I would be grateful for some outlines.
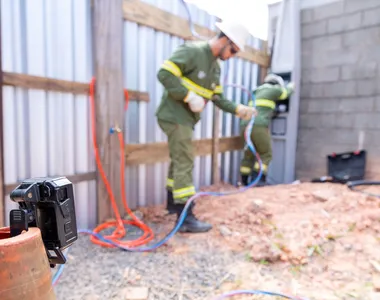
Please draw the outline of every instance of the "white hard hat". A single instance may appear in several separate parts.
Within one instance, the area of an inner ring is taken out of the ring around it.
[[[249,36],[249,32],[247,28],[239,23],[224,21],[220,22],[216,22],[216,27],[228,37],[232,42],[238,46],[240,50],[243,50],[246,44],[246,41]]]
[[[278,84],[282,87],[286,86],[285,85],[283,78],[281,76],[271,73],[269,74],[264,78],[264,82],[268,83],[270,82]]]

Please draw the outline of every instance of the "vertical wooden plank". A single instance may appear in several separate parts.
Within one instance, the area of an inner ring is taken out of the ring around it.
[[[3,83],[2,60],[2,50],[1,52],[2,47],[1,26],[1,21],[0,24],[0,85],[1,89],[0,96],[0,227],[6,226],[5,225],[5,195],[4,190],[5,186],[4,181],[4,163],[3,165],[4,160],[3,143],[3,110]],[[0,16],[1,14],[1,1],[0,3]]]
[[[120,175],[120,169],[121,153],[117,136],[110,135],[110,128],[116,126],[123,127],[124,104],[123,93],[122,55],[123,43],[123,21],[122,0],[93,0],[93,45],[95,64],[96,90],[96,120],[97,140],[102,164],[113,191],[118,208],[122,211]],[[98,222],[101,222],[113,216],[108,192],[100,174],[98,174],[97,184]]]
[[[260,73],[260,83],[258,84],[263,84],[264,82],[264,80],[268,73],[268,68],[261,67],[260,70],[261,68]]]
[[[214,105],[213,110],[213,129],[212,150],[212,183],[217,185],[220,181],[220,172],[218,160],[219,148],[219,128],[220,112],[217,106]]]
[[[269,63],[268,67],[265,67],[261,66],[260,69],[260,84],[262,84],[263,83],[265,78],[268,73],[268,69],[270,68],[271,60],[271,54],[268,54],[269,56]],[[267,54],[268,52],[268,43],[267,41],[263,41],[263,51]]]

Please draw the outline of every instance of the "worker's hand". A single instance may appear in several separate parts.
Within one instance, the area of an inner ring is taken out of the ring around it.
[[[243,105],[239,104],[237,107],[236,111],[236,115],[240,118],[244,120],[250,120],[253,116],[257,116],[257,110],[253,107]]]
[[[205,105],[205,100],[201,97],[195,93],[191,91],[189,91],[189,92],[186,98],[185,97],[185,102],[188,103],[190,109],[194,112],[200,112],[204,109]]]
[[[289,82],[287,85],[288,88],[292,90],[294,90],[295,86],[294,82]]]

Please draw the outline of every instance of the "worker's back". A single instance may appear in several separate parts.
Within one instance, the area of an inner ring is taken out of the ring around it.
[[[265,83],[260,86],[254,91],[255,97],[255,102],[258,113],[257,117],[255,119],[255,125],[268,127],[276,107],[276,102],[282,100],[282,96],[284,93],[284,89],[280,85],[276,84]],[[242,122],[242,125],[245,126],[249,123],[245,121],[246,122]],[[253,101],[251,101],[247,104],[252,107]]]

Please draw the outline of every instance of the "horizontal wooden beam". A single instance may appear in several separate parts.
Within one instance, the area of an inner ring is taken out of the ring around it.
[[[57,175],[67,177],[67,179],[71,181],[74,184],[81,182],[89,181],[97,179],[96,178],[96,172],[90,172],[86,173],[71,175]],[[17,183],[9,184],[5,185],[5,195],[9,195],[20,183],[21,185],[22,180],[21,180]],[[52,177],[56,177],[54,176],[49,176]]]
[[[169,155],[168,146],[166,142],[158,142],[160,143],[136,144],[127,144],[125,149],[126,163],[127,165],[150,164],[161,162],[169,161]],[[224,137],[219,139],[219,153],[237,150],[241,150],[243,147],[243,143],[242,139],[238,135],[233,137]],[[195,156],[204,156],[212,154],[212,143],[213,139],[202,139],[200,140],[194,140],[193,143],[195,150]]]
[[[124,19],[145,26],[155,29],[155,30],[163,32],[188,40],[194,39],[192,35],[188,21],[176,15],[161,9],[155,6],[139,0],[124,0],[123,5],[123,9]],[[238,53],[238,57],[255,63],[266,68],[269,64],[269,57],[266,52],[249,47],[246,47],[246,51]],[[195,24],[194,26],[197,33],[201,36],[210,38],[216,35],[216,33],[206,27]]]
[[[17,73],[7,72],[3,72],[3,84],[6,85],[23,88],[30,89],[39,89],[47,91],[51,91],[68,93],[75,94],[89,94],[89,83],[74,82],[70,81],[56,79],[43,77]],[[133,90],[128,90],[130,101],[136,101],[149,102],[149,94],[146,92],[141,92]]]

